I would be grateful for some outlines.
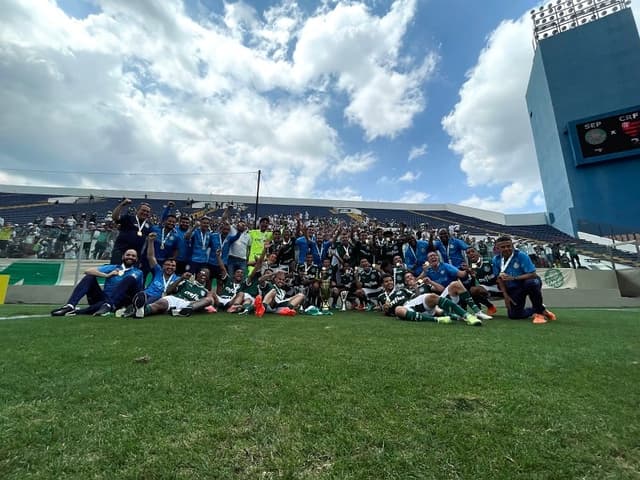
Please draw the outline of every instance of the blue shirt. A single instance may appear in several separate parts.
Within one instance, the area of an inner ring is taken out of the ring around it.
[[[172,257],[178,246],[179,238],[175,228],[171,230],[167,233],[163,226],[156,225],[151,228],[151,232],[155,232],[157,236],[154,242],[154,250],[156,259],[160,264],[167,258]],[[164,245],[162,242],[162,236],[164,232]]]
[[[208,259],[208,250],[210,243],[210,238],[211,232],[208,230],[204,232],[199,228],[193,231],[190,239],[192,248],[191,261],[195,263],[207,263]],[[215,255],[215,250],[213,250],[213,254]]]
[[[165,289],[166,289],[165,285],[167,286],[171,283],[175,282],[179,277],[175,273],[171,275],[168,282],[165,282],[164,275],[162,267],[157,263],[152,270],[153,276],[152,280],[145,290],[145,292],[149,297],[158,298],[164,295]]]
[[[405,243],[402,247],[402,253],[404,262],[408,269],[418,276],[423,269],[423,266],[427,259],[428,251],[428,242],[424,240],[416,240],[415,250],[409,243]]]
[[[430,265],[425,272],[426,276],[430,278],[433,281],[441,285],[446,288],[450,283],[454,281],[459,279],[458,275],[459,271],[456,267],[450,264],[446,263],[440,262],[437,269],[435,271]]]
[[[135,267],[125,268],[123,264],[118,265],[104,265],[97,268],[102,273],[108,274],[116,270],[121,270],[124,274],[110,277],[105,279],[103,290],[105,294],[108,298],[111,298],[113,292],[120,283],[127,277],[131,276],[135,277],[138,284],[138,290],[142,290],[143,286],[143,274],[141,270]]]
[[[529,273],[533,273],[537,270],[527,253],[514,249],[513,252],[513,256],[509,262],[507,258],[504,262],[508,262],[504,271],[508,275],[514,277]],[[496,255],[493,259],[492,264],[493,268],[493,272],[496,277],[501,273],[502,257],[501,255]],[[507,288],[511,288],[518,285],[517,281],[508,281],[506,284]]]
[[[458,267],[465,261],[464,254],[463,252],[470,247],[463,241],[457,238],[449,238],[447,247],[439,240],[434,240],[434,245],[437,249],[444,263],[448,263]]]

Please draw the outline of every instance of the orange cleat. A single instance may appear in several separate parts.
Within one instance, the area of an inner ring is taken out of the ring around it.
[[[263,304],[261,295],[257,295],[254,301],[255,315],[258,317],[263,317],[263,316],[265,312],[265,308]]]
[[[555,314],[549,310],[548,309],[544,309],[546,310],[543,312],[544,317],[548,320],[552,321],[556,321],[557,318]]]
[[[296,315],[296,311],[295,310],[288,307],[282,307],[278,312],[278,314],[286,316],[294,316]]]
[[[496,306],[492,304],[487,309],[487,314],[491,316],[496,315],[497,311],[497,310]]]
[[[535,324],[546,324],[547,322],[546,318],[543,315],[539,314],[534,314],[533,317],[532,323]]]

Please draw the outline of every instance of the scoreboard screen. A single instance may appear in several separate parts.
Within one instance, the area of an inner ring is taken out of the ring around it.
[[[577,165],[597,162],[626,157],[630,155],[640,154],[640,107],[636,108],[581,120],[571,122],[569,130]]]

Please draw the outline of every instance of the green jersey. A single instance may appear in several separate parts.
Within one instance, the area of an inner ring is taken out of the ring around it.
[[[220,292],[220,297],[225,298],[233,298],[240,290],[243,284],[243,282],[238,283],[234,282],[233,278],[227,275],[222,279],[223,283],[222,288]]]
[[[372,268],[368,270],[360,270],[358,276],[360,282],[364,288],[375,289],[380,287],[382,283],[380,273],[376,270]]]
[[[404,304],[413,297],[413,293],[409,290],[405,288],[394,288],[391,292],[383,291],[377,298],[378,302],[382,305],[388,305],[392,307],[400,306]]]
[[[195,281],[184,281],[178,288],[174,296],[189,301],[194,302],[203,298],[207,296],[208,292],[205,286]]]

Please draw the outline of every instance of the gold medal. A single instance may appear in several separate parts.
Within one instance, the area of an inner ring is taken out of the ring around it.
[[[141,231],[138,231],[137,234],[138,237],[142,237],[142,235],[143,235]]]

